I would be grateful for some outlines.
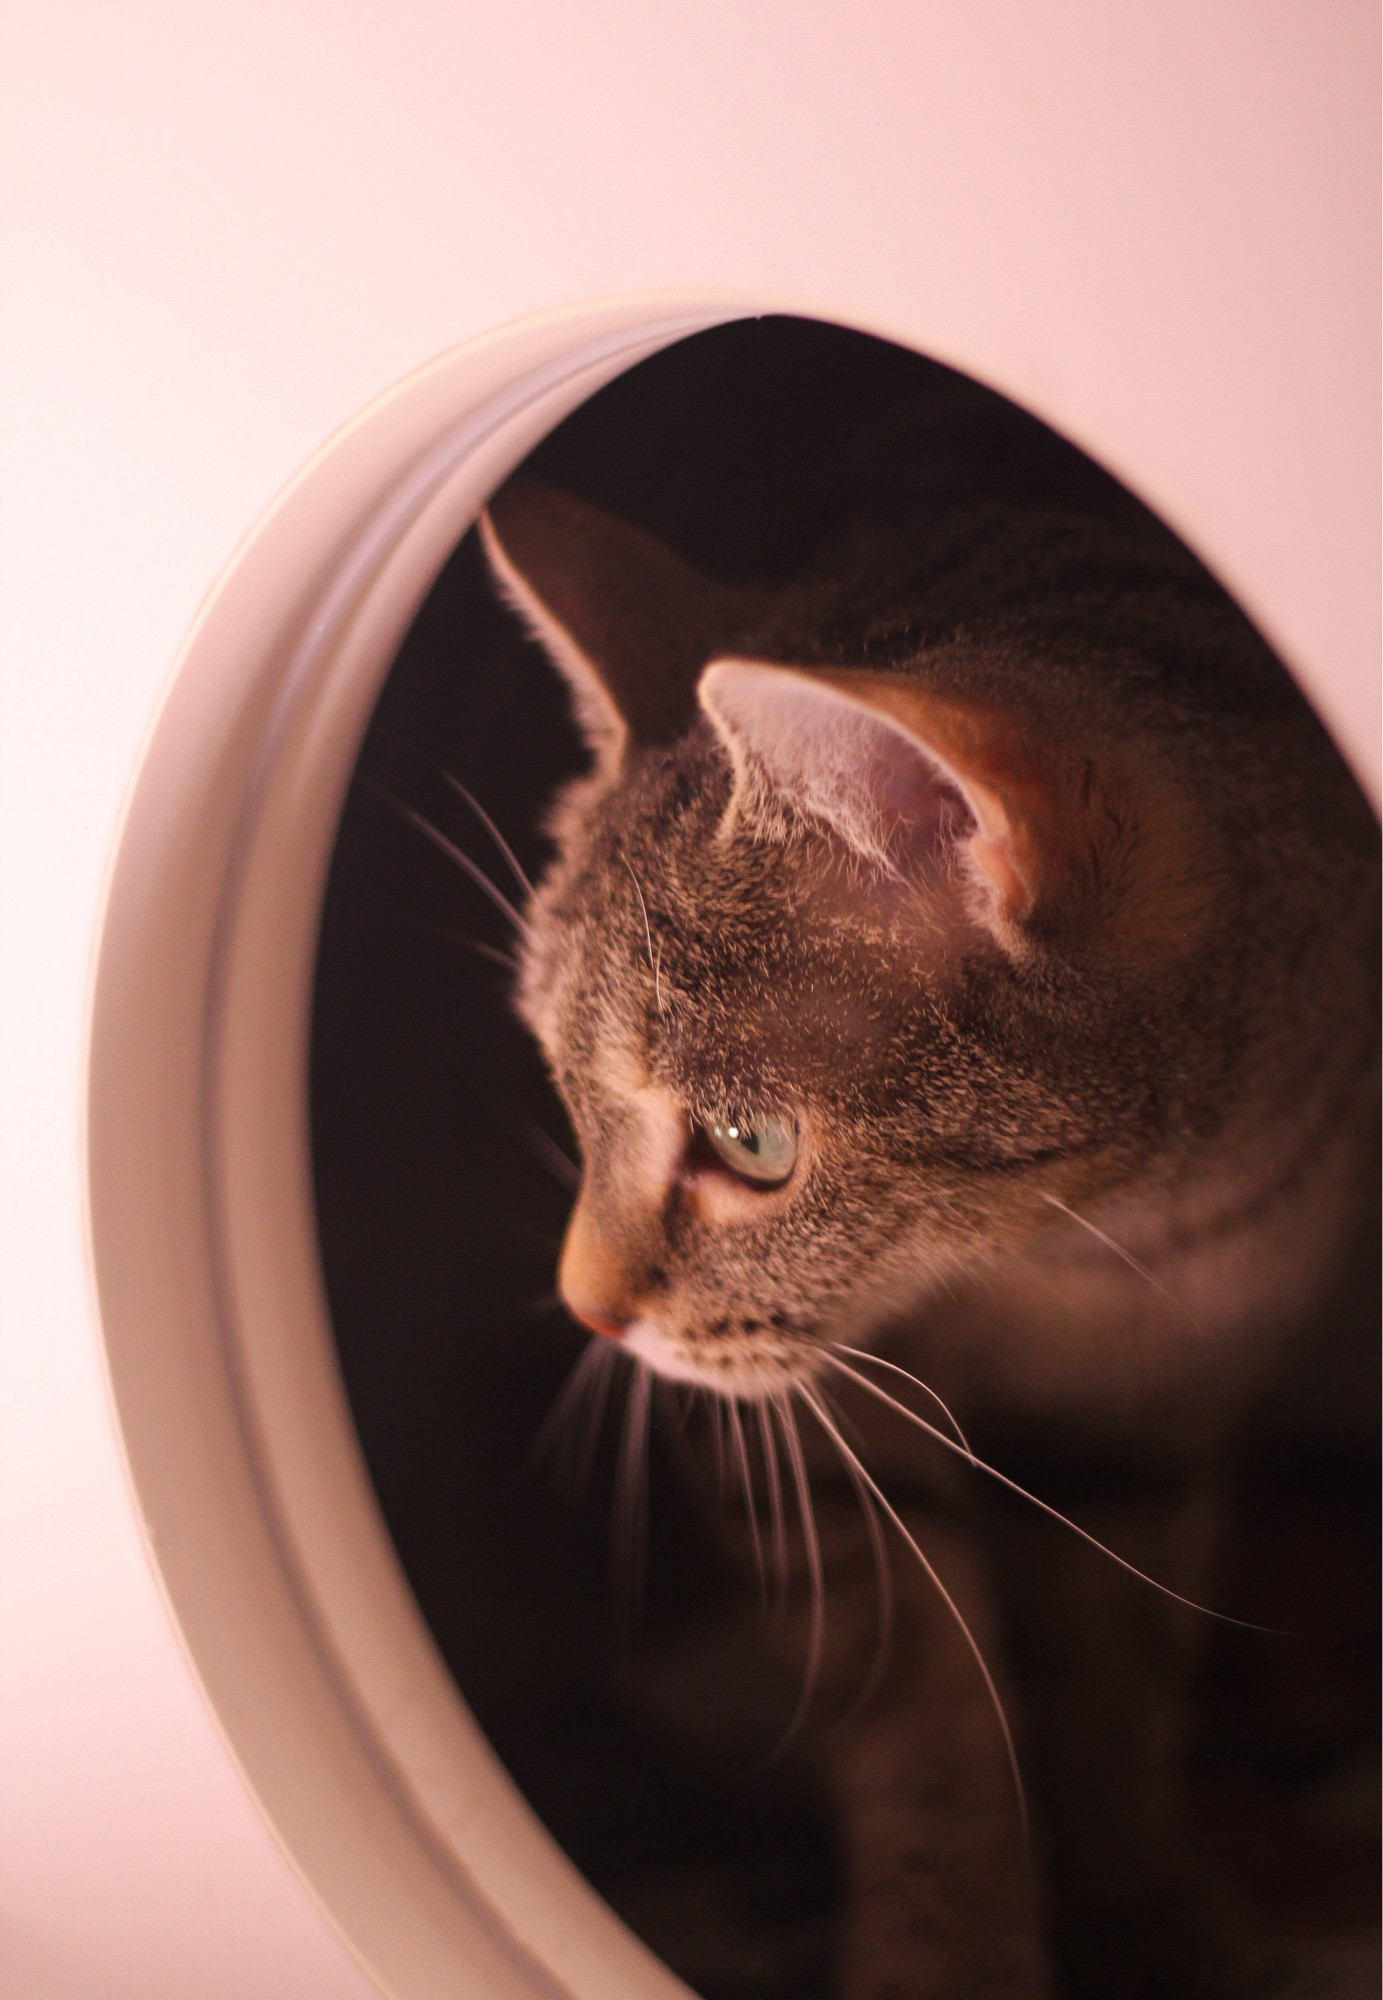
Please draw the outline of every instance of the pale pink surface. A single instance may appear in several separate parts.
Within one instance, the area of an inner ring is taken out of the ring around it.
[[[89,6],[9,0],[0,75],[0,178],[7,191],[3,406],[5,621],[3,1098],[3,1639],[0,1984],[25,1995],[359,1995],[365,1990],[249,1806],[189,1677],[141,1551],[105,1404],[82,1248],[78,1127],[82,1014],[101,878],[119,799],[166,667],[204,589],[262,505],[333,426],[430,353],[521,313],[605,293],[688,287],[870,325],[960,363],[1050,417],[1127,477],[1215,562],[1303,675],[1363,771],[1377,776],[1378,424],[1377,18],[1371,5],[1268,0],[1130,9],[1060,0],[985,5],[512,4]]]

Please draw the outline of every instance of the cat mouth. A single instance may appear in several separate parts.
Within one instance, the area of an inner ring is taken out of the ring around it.
[[[814,1376],[811,1354],[805,1342],[789,1341],[780,1335],[709,1340],[693,1343],[686,1338],[669,1332],[652,1319],[641,1316],[627,1325],[620,1345],[637,1360],[663,1378],[711,1391],[722,1396],[750,1400],[767,1400]]]

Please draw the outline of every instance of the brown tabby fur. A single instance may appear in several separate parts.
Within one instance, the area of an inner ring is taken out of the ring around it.
[[[500,583],[567,675],[598,761],[553,812],[557,856],[528,909],[520,1001],[570,1111],[584,1166],[561,1277],[572,1307],[616,1322],[642,1362],[742,1400],[827,1391],[955,1607],[897,1540],[893,1629],[881,1676],[853,1707],[874,1646],[877,1581],[857,1496],[825,1431],[804,1420],[829,1605],[814,1715],[840,1818],[850,1898],[839,1988],[847,2000],[911,1996],[1219,1996],[1261,1988],[1233,1950],[1178,1821],[1179,1714],[1194,1615],[1005,1497],[977,1500],[975,1478],[833,1368],[831,1342],[874,1351],[919,1375],[1012,1471],[1069,1502],[1085,1527],[1169,1588],[1199,1597],[1213,1540],[1217,1442],[1274,1342],[1334,1310],[1360,1239],[1375,1107],[1377,828],[1322,729],[1244,618],[1175,540],[1134,510],[957,507],[862,537],[802,585],[771,591],[711,584],[642,533],[554,489],[518,479],[492,503],[486,541]],[[784,1111],[800,1121],[801,1158],[788,1186],[763,1193],[718,1168],[697,1132],[716,1119]],[[1026,1855],[995,1710],[955,1611],[993,1669],[1033,1802],[1032,1848]],[[794,1629],[799,1656],[812,1648],[805,1589]]]

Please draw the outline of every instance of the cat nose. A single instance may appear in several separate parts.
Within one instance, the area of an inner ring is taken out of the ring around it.
[[[567,1306],[573,1317],[590,1330],[612,1340],[621,1339],[626,1331],[628,1322],[600,1314]]]
[[[568,1311],[582,1324],[609,1339],[621,1339],[636,1311],[627,1275],[620,1258],[613,1251],[607,1235],[593,1219],[588,1198],[583,1191],[570,1219],[558,1270],[558,1291]]]

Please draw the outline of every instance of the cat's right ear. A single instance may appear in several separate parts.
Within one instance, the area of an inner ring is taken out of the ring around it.
[[[571,690],[576,718],[603,771],[614,775],[630,747],[673,743],[696,719],[695,676],[726,627],[732,594],[704,578],[647,533],[564,491],[521,475],[500,488],[479,520],[480,535],[493,576],[506,600],[545,649]]]
[[[700,701],[732,764],[734,791],[724,825],[742,824],[769,838],[797,814],[827,825],[858,857],[884,871],[952,864],[969,888],[974,913],[1013,958],[1026,957],[1037,934],[1092,937],[1124,949],[1179,948],[1201,919],[1204,876],[1195,866],[1188,802],[1156,790],[1142,760],[1104,738],[1046,729],[988,700],[952,698],[902,674],[843,668],[800,668],[733,658],[711,662],[700,678]]]

